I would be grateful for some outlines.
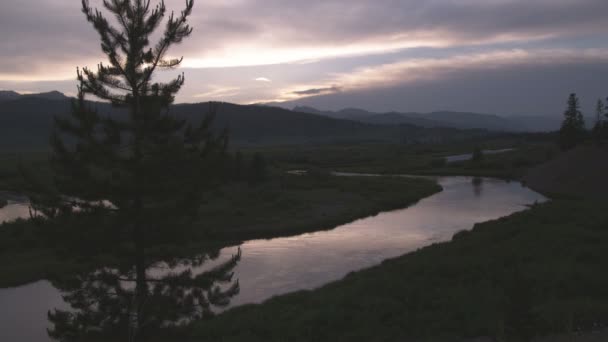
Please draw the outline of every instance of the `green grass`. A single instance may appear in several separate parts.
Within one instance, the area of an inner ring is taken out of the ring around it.
[[[608,324],[608,216],[604,204],[569,200],[557,200],[505,218],[477,225],[472,231],[457,234],[452,242],[434,245],[405,256],[383,262],[380,266],[350,274],[342,280],[312,291],[304,291],[274,298],[262,304],[238,307],[207,321],[196,323],[189,331],[193,341],[395,341],[405,340],[426,341],[452,341],[481,336],[519,340],[536,334],[569,333],[579,329],[587,329]]]
[[[442,189],[430,180],[395,178],[372,179],[361,177],[307,176],[294,176],[280,175],[277,180],[255,187],[248,186],[243,184],[230,186],[222,192],[214,194],[208,204],[203,206],[201,216],[206,219],[201,224],[210,227],[214,236],[235,240],[275,237],[333,228],[337,225],[349,222],[361,217],[374,215],[380,212],[405,207]]]
[[[237,244],[244,240],[258,238],[271,238],[327,229],[387,210],[402,208],[441,190],[440,186],[430,180],[394,178],[377,179],[336,177],[323,175],[304,177],[279,174],[271,181],[253,187],[244,183],[230,185],[207,194],[207,202],[200,207],[200,221],[184,234],[189,237],[190,245],[179,246],[180,253],[195,254],[206,248]],[[66,227],[56,230],[22,220],[0,226],[0,287],[14,286],[59,274],[69,273],[84,267],[91,267],[61,256],[62,240],[77,240],[84,233],[80,230],[70,230]]]

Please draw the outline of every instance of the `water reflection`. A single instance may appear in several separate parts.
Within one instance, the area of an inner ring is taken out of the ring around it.
[[[473,191],[476,197],[478,197],[482,196],[483,186],[483,182],[484,182],[483,178],[479,177],[474,177],[472,180]]]
[[[176,335],[176,329],[192,321],[210,317],[215,309],[225,307],[229,304],[231,298],[240,292],[238,280],[233,280],[233,270],[241,258],[240,249],[235,254],[221,262],[215,262],[220,254],[218,250],[187,259],[176,259],[152,264],[141,269],[141,261],[134,257],[130,265],[117,268],[105,268],[60,279],[53,280],[52,285],[59,290],[68,308],[51,310],[47,316],[52,326],[47,330],[50,337],[59,341],[107,340],[146,341],[151,337],[166,334]]]
[[[473,189],[473,177],[434,177],[445,190],[427,198],[408,208],[384,213],[352,222],[330,230],[277,239],[248,241],[240,246],[244,256],[235,271],[241,285],[241,293],[231,301],[231,306],[261,302],[273,296],[306,289],[312,289],[342,278],[350,272],[376,265],[388,258],[396,257],[434,243],[449,240],[458,231],[471,229],[475,223],[496,219],[526,209],[526,205],[547,200],[543,196],[524,187],[519,183],[487,178],[482,179],[483,189],[477,196]],[[225,248],[222,253],[234,253],[233,248]]]
[[[0,208],[0,223],[11,221],[15,220],[19,218],[29,218],[29,208],[28,199],[24,196],[9,192],[5,191],[0,191],[0,202],[4,202],[6,205]]]
[[[475,223],[499,218],[524,209],[530,204],[547,200],[543,196],[514,182],[483,178],[480,185],[481,191],[475,190],[475,180],[470,177],[436,177],[444,190],[405,209],[382,213],[376,216],[354,221],[331,230],[278,239],[248,241],[241,245],[203,253],[198,258],[172,260],[145,266],[145,299],[135,306],[136,271],[134,259],[119,267],[110,268],[53,282],[54,288],[43,282],[12,289],[0,289],[0,341],[49,341],[45,329],[49,323],[46,314],[49,309],[59,308],[51,314],[51,333],[60,340],[79,340],[73,334],[99,334],[101,341],[125,340],[129,333],[129,314],[135,311],[143,329],[142,334],[160,334],[171,330],[183,323],[232,306],[261,302],[273,296],[304,289],[312,289],[341,278],[350,272],[376,265],[386,259],[402,255],[433,243],[448,240],[458,231],[472,228]],[[229,291],[236,283],[239,291],[228,303],[220,301],[215,305],[208,299],[209,291],[218,285],[221,291]],[[206,277],[201,275],[226,263],[231,265],[218,273],[233,276],[230,282],[202,282]],[[66,303],[58,303],[59,294],[65,295]],[[199,298],[197,291],[204,292],[204,299]],[[108,338],[119,334],[122,338]],[[239,250],[244,254],[241,260]]]

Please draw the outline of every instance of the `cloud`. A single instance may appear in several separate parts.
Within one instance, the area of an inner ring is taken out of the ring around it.
[[[608,63],[608,49],[564,50],[532,50],[511,49],[464,55],[459,55],[442,58],[426,58],[408,59],[392,63],[358,68],[350,72],[336,74],[316,84],[292,85],[279,92],[279,96],[271,101],[290,101],[298,98],[340,91],[345,92],[392,87],[405,84],[449,79],[452,74],[470,71],[487,71],[505,69],[515,70],[519,67],[530,66],[557,66],[580,65],[595,63]]]
[[[587,34],[608,33],[604,15],[608,10],[608,2],[601,0],[468,0],[458,1],[432,0],[422,1],[416,0],[402,1],[386,0],[381,2],[369,0],[332,0],[308,2],[283,0],[266,0],[262,1],[241,1],[231,6],[222,7],[218,15],[245,22],[258,29],[248,31],[244,37],[226,38],[218,49],[200,50],[194,54],[198,57],[185,61],[189,67],[221,67],[289,63],[347,56],[383,53],[414,47],[442,47],[539,40],[560,37],[574,37]]]
[[[317,95],[331,93],[339,92],[341,88],[334,86],[330,86],[332,87],[319,88],[315,88],[303,90],[293,91],[292,93],[296,95],[306,95],[308,96],[313,95]]]
[[[540,115],[552,117],[559,122],[563,116],[569,93],[577,92],[581,100],[581,109],[586,116],[593,116],[598,99],[608,96],[604,78],[600,76],[608,69],[608,62],[573,63],[566,65],[541,64],[515,65],[492,69],[467,69],[455,70],[446,78],[399,84],[384,88],[354,89],[337,93],[316,96],[302,97],[296,100],[283,103],[283,107],[292,108],[297,105],[309,106],[327,110],[338,110],[349,107],[360,108],[380,112],[398,111],[403,112],[461,111],[468,112],[489,113],[508,116],[515,115]]]
[[[537,88],[527,90],[530,94],[559,93],[566,88],[576,92],[578,88],[596,94],[590,86],[606,89],[593,82],[583,83],[572,70],[582,70],[588,78],[594,77],[586,68],[606,66],[607,27],[608,0],[335,0],[313,1],[289,0],[197,0],[190,23],[194,28],[193,35],[170,51],[171,55],[185,57],[181,70],[157,74],[156,80],[167,80],[177,72],[186,71],[186,85],[178,95],[179,102],[219,99],[242,103],[277,100],[325,101],[336,106],[350,106],[349,101],[385,108],[426,98],[431,108],[439,102],[431,99],[435,93],[444,95],[446,108],[451,108],[449,100],[457,106],[462,99],[452,96],[468,86],[467,82],[483,84],[475,90],[499,89],[507,96],[518,93],[535,74]],[[21,0],[0,2],[0,59],[0,86],[9,89],[75,91],[75,67],[94,67],[105,59],[99,48],[99,37],[82,15],[78,0]],[[168,9],[178,11],[183,7],[183,0],[165,0]],[[543,71],[565,69],[563,79],[556,79]],[[493,75],[492,82],[473,79],[473,75]],[[499,75],[506,79],[519,76],[523,84],[503,82]],[[398,94],[397,89],[408,89],[409,99]],[[91,0],[91,5],[100,7],[102,0]],[[527,104],[533,103],[533,97],[524,97]],[[414,89],[424,89],[432,95],[423,94]],[[500,88],[505,83],[517,89]],[[475,100],[465,97],[473,107]],[[448,84],[459,88],[447,89]]]
[[[606,35],[605,15],[608,11],[608,1],[602,0],[425,0],[335,0],[315,1],[283,0],[238,0],[220,1],[203,0],[196,2],[191,22],[194,29],[192,37],[170,52],[176,56],[185,56],[184,66],[196,68],[266,65],[382,53],[420,46],[431,47],[465,46],[505,42],[529,41],[561,37],[577,37],[591,34]],[[73,78],[75,66],[93,66],[102,59],[97,35],[81,14],[79,2],[70,0],[23,0],[18,3],[8,1],[0,2],[1,59],[0,79],[23,79],[36,80]],[[169,9],[179,11],[183,6],[183,0],[166,0]],[[92,5],[100,7],[102,0],[91,0]]]
[[[219,100],[240,103],[259,103],[280,100],[290,109],[297,104],[332,110],[354,107],[377,111],[414,111],[425,112],[441,110],[473,111],[509,115],[551,115],[561,117],[568,94],[575,92],[581,97],[584,113],[592,113],[597,99],[608,96],[603,75],[608,71],[608,49],[497,49],[489,51],[474,51],[446,50],[434,51],[432,57],[422,53],[414,57],[404,54],[372,61],[363,57],[351,59],[329,60],[307,65],[297,64],[216,69],[185,69],[186,83],[178,95],[177,102],[198,102],[210,100]],[[73,92],[76,88],[76,81],[40,82],[8,82],[0,80],[0,88],[17,90]],[[159,81],[168,80],[182,71],[177,70],[158,74]],[[272,83],[250,81],[261,75],[273,79]],[[314,94],[319,88],[329,91]],[[339,90],[332,93],[332,87]]]
[[[191,97],[198,99],[202,98],[206,100],[219,100],[233,97],[239,94],[241,89],[238,87],[233,87],[213,86],[209,86],[208,91],[201,93],[195,94]]]

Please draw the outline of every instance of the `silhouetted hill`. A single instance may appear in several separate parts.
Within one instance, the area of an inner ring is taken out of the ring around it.
[[[25,94],[20,94],[16,92],[12,91],[0,91],[0,102],[11,101],[26,98],[38,98],[50,100],[65,100],[70,99],[62,93],[57,91],[53,91],[41,93]]]
[[[50,91],[50,92],[21,95],[23,97],[39,98],[43,99],[52,100],[66,100],[70,98],[68,97],[62,93],[57,91]]]
[[[221,103],[216,118],[215,126],[219,129],[228,127],[233,141],[244,144],[279,144],[302,143],[343,142],[367,141],[398,142],[428,142],[469,139],[474,137],[487,135],[487,131],[475,130],[465,131],[441,128],[428,129],[410,124],[404,124],[388,126],[365,123],[354,120],[331,118],[321,115],[283,109],[279,107],[255,105],[239,105],[227,103]],[[180,104],[172,106],[173,113],[190,121],[200,119],[207,109],[208,103]]]
[[[397,134],[399,130],[393,130],[387,138],[387,127],[378,127],[353,121],[333,119],[318,115],[289,111],[282,108],[250,105],[246,106],[227,103],[222,103],[219,107],[215,123],[216,128],[228,128],[231,135],[235,140],[246,143],[292,143],[342,141],[357,140],[376,140],[380,141],[388,139],[398,140]],[[206,110],[207,104],[179,104],[172,107],[172,111],[177,115],[192,121],[199,119]],[[404,127],[403,131],[416,131],[421,129],[415,127]]]
[[[428,142],[441,142],[455,140],[464,140],[487,135],[487,131],[475,130],[459,130],[448,128],[424,128],[409,124],[391,125],[379,125],[350,120],[337,119],[315,114],[296,112],[276,107],[249,105],[245,106],[221,102],[214,125],[217,131],[225,128],[229,129],[232,144],[238,145],[255,144],[280,144],[354,142],[368,141],[421,143]],[[21,95],[16,99],[0,102],[0,149],[39,148],[48,146],[48,139],[53,123],[53,115],[68,115],[70,111],[70,100],[61,93],[52,92],[39,95]],[[173,114],[193,122],[200,121],[208,111],[209,103],[173,105],[170,110]],[[127,114],[124,110],[119,110],[106,103],[90,102],[101,114],[116,117]]]
[[[403,113],[396,112],[380,113],[369,112],[364,110],[351,108],[338,111],[323,111],[310,107],[303,106],[299,107],[295,107],[294,111],[313,113],[334,118],[347,119],[368,123],[384,125],[409,124],[430,128],[435,127],[447,127],[461,129],[485,129],[493,131],[516,132],[553,131],[559,128],[560,118],[553,119],[543,117],[525,116],[505,118],[495,115],[464,112],[443,111],[427,113],[417,113],[413,112]]]
[[[19,93],[12,91],[0,91],[0,102],[13,100],[17,99],[21,96]]]
[[[0,146],[6,149],[17,148],[30,148],[47,146],[49,141],[49,137],[54,115],[60,115],[63,113],[69,113],[71,103],[67,100],[59,101],[33,97],[20,97],[19,99],[0,103],[0,129],[2,133],[0,135]]]
[[[600,198],[604,199],[608,198],[608,146],[582,146],[562,153],[553,160],[532,169],[529,172],[524,178],[524,180],[528,186],[535,190],[549,194],[587,198]]]

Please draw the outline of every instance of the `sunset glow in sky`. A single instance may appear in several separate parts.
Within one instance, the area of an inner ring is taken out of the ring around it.
[[[290,101],[285,105],[304,104],[326,109],[356,107],[379,111],[416,111],[455,110],[485,112],[508,115],[560,115],[568,93],[578,92],[585,108],[591,110],[595,101],[608,95],[608,0],[335,0],[313,1],[285,0],[195,0],[195,9],[190,21],[195,30],[191,37],[171,51],[171,56],[184,56],[184,63],[179,70],[157,75],[162,80],[184,71],[187,83],[178,97],[178,102],[198,102],[214,100],[242,103]],[[26,92],[57,90],[70,94],[75,92],[75,67],[94,66],[104,60],[99,48],[99,39],[80,11],[80,0],[21,0],[0,2],[0,26],[3,62],[0,66],[0,88]],[[179,11],[184,5],[184,0],[165,0],[169,9]],[[101,0],[91,0],[92,5],[101,7]]]

